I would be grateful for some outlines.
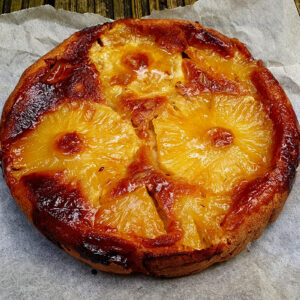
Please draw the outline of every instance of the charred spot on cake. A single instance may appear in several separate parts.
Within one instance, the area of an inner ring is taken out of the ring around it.
[[[97,273],[98,273],[96,269],[92,269],[91,272],[93,275],[97,275]]]
[[[82,136],[80,135],[75,131],[74,132],[66,133],[62,135],[56,140],[55,145],[56,150],[57,150],[64,155],[69,156],[80,153],[84,148],[84,141]]]
[[[224,148],[232,144],[234,139],[234,136],[231,130],[219,127],[216,127],[209,129],[207,132],[209,138],[212,146],[216,148]]]
[[[179,27],[184,31],[185,35],[188,45],[200,49],[212,49],[216,51],[225,58],[229,58],[233,57],[235,49],[234,44],[231,39],[214,30],[210,28],[201,28],[197,28],[191,24],[184,24]]]
[[[55,91],[55,87],[52,85],[48,85],[41,82],[41,78],[46,74],[48,67],[44,68],[40,68],[37,72],[32,74],[25,79],[22,86],[15,96],[16,101],[8,113],[5,122],[5,126],[6,130],[3,136],[4,140],[14,140],[18,136],[22,135],[26,131],[34,126],[39,116],[53,107],[59,100]]]
[[[134,245],[129,242],[115,237],[98,234],[89,234],[86,236],[84,236],[81,242],[77,247],[77,250],[82,258],[87,259],[94,263],[99,263],[105,265],[109,265],[112,263],[119,265],[126,269],[133,265],[132,258],[135,254],[135,249]]]
[[[76,64],[84,62],[87,58],[87,54],[93,43],[99,38],[102,33],[111,28],[111,23],[107,23],[103,25],[98,25],[84,29],[74,34],[74,41],[69,43],[65,50],[62,58],[66,60],[71,62],[72,64]]]
[[[97,39],[97,42],[102,48],[104,45],[100,37]]]
[[[51,70],[55,65],[57,61],[57,57],[53,58],[48,58],[44,60],[44,61],[49,68]]]
[[[21,180],[28,192],[31,201],[34,207],[33,213],[34,215],[34,220],[46,222],[49,217],[50,216],[56,220],[68,224],[79,224],[83,222],[88,222],[93,213],[81,191],[79,185],[73,185],[70,183],[63,183],[63,176],[62,172],[55,173],[47,172],[42,173],[34,173],[23,176]],[[55,223],[47,225],[50,227],[56,227]]]
[[[181,54],[182,58],[185,59],[190,59],[189,55],[185,52],[183,51]]]

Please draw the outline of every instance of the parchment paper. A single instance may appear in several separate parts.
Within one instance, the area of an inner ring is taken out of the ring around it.
[[[228,262],[216,265],[196,275],[170,280],[155,279],[141,275],[123,276],[98,272],[97,276],[91,273],[91,267],[72,258],[43,237],[31,226],[17,206],[2,178],[0,180],[0,299],[7,299],[236,299],[300,299],[300,208],[299,204],[300,186],[299,175],[281,215],[274,224],[269,225],[260,239],[248,246],[247,250]],[[150,18],[175,18],[193,20],[214,28],[229,36],[236,37],[246,43],[256,58],[262,58],[283,86],[293,104],[299,119],[300,115],[300,21],[293,0],[202,0],[191,6],[153,13]],[[0,104],[2,108],[5,101],[15,86],[22,72],[38,58],[50,50],[75,31],[88,26],[104,22],[109,20],[98,15],[90,14],[83,15],[54,9],[50,6],[46,6],[0,16]]]

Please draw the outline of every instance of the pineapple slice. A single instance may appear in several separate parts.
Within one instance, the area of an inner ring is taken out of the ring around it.
[[[141,97],[146,97],[165,96],[175,91],[175,86],[176,82],[184,80],[184,77],[181,66],[182,58],[180,53],[172,55],[159,48],[152,42],[145,43],[137,37],[135,39],[125,44],[109,44],[102,48],[97,42],[92,46],[89,53],[89,57],[91,61],[96,67],[99,72],[99,76],[102,86],[102,91],[104,94],[108,105],[117,108],[117,100],[121,94],[135,94]]]
[[[200,249],[209,248],[211,245],[219,243],[222,235],[222,230],[220,225],[230,206],[231,200],[229,196],[211,195],[204,198],[187,196],[177,199],[174,207],[175,215],[181,223],[182,229],[183,227],[184,236],[181,242],[184,245],[196,249]]]
[[[121,197],[112,199],[108,198],[106,201],[101,201],[101,206],[98,212],[97,223],[108,227],[117,228],[118,231],[124,233],[134,234],[138,236],[149,238],[153,238],[166,233],[163,222],[160,218],[152,199],[148,194],[145,187],[141,187],[133,192]]]
[[[257,66],[255,61],[247,61],[238,51],[231,59],[225,58],[216,52],[209,49],[197,49],[193,47],[188,47],[185,52],[197,65],[201,66],[201,69],[209,73],[213,73],[219,76],[225,76],[229,80],[238,80],[243,85],[245,89],[251,92],[255,92],[256,90],[250,79],[251,74]]]
[[[117,46],[126,44],[131,43],[143,43],[148,45],[149,44],[154,44],[154,39],[151,37],[139,34],[133,29],[125,25],[120,23],[121,24],[117,24],[112,28],[110,28],[110,30],[101,35],[100,39],[102,44],[104,47],[111,46]]]
[[[47,113],[40,118],[40,123],[35,129],[13,144],[12,151],[14,155],[13,169],[15,178],[19,179],[24,175],[35,172],[50,170],[64,170],[70,181],[79,180],[87,197],[97,207],[100,198],[110,187],[113,183],[124,176],[127,168],[139,147],[139,141],[129,121],[122,120],[119,115],[110,108],[104,105],[90,102],[72,102],[60,105],[56,111]]]
[[[195,100],[186,100],[180,97],[173,100],[172,105],[156,119],[152,122],[157,136],[158,154],[158,159],[161,167],[168,173],[184,178],[190,182],[203,184],[207,191],[215,193],[225,193],[231,191],[233,187],[243,180],[250,180],[264,173],[270,165],[273,131],[272,123],[265,112],[261,103],[250,96],[244,96],[236,97],[220,95],[214,95],[211,100],[199,98]]]

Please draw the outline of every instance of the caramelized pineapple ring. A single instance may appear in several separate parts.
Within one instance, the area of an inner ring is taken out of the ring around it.
[[[41,117],[39,125],[15,143],[12,147],[14,158],[13,164],[14,176],[19,179],[24,175],[45,170],[64,170],[70,180],[79,180],[86,196],[97,207],[99,198],[108,190],[113,182],[123,177],[127,167],[130,163],[139,146],[139,142],[134,130],[129,121],[122,120],[119,115],[110,108],[104,105],[88,102],[77,103],[73,102],[60,105],[55,112],[49,112]]]
[[[262,104],[250,96],[239,97],[225,96],[214,96],[210,102],[202,99],[188,101],[182,98],[174,99],[173,106],[169,105],[168,109],[153,121],[155,130],[157,135],[158,157],[161,167],[171,174],[185,178],[190,182],[203,183],[207,190],[214,193],[222,193],[231,191],[241,180],[250,180],[264,173],[270,165],[273,131],[272,122],[264,111]]]
[[[150,97],[167,95],[175,91],[175,83],[184,79],[181,66],[182,58],[180,53],[171,55],[154,44],[151,40],[147,42],[140,38],[136,37],[130,41],[127,40],[124,44],[120,41],[116,45],[109,40],[102,38],[104,46],[103,47],[96,43],[90,48],[89,57],[91,61],[96,67],[99,72],[99,77],[103,87],[103,91],[108,105],[115,107],[116,101],[121,94],[130,93],[136,94],[141,97],[145,96]]]

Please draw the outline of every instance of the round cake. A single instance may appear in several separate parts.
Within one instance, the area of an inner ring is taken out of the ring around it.
[[[176,277],[198,272],[217,262],[228,260],[243,250],[249,242],[258,238],[268,223],[274,221],[279,214],[292,187],[299,159],[299,127],[296,115],[283,89],[261,61],[256,61],[243,43],[225,36],[216,31],[188,21],[127,19],[84,29],[74,34],[26,70],[4,106],[1,123],[1,148],[3,172],[11,193],[26,216],[41,233],[68,253],[100,270],[124,274],[135,272],[164,277]]]

